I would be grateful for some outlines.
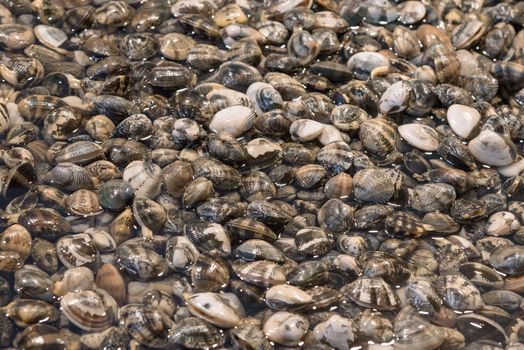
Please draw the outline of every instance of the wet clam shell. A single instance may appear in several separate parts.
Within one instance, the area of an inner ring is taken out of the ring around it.
[[[264,324],[263,330],[269,340],[282,345],[289,346],[296,346],[304,336],[308,329],[309,323],[306,318],[298,314],[295,314],[283,311],[279,311],[269,317]]]
[[[189,240],[191,240],[197,247],[211,255],[226,257],[231,253],[231,242],[228,233],[222,225],[215,223],[199,220],[193,220],[186,223],[184,227],[184,231]]]
[[[20,254],[20,258],[24,260],[28,258],[30,254],[33,242],[30,232],[23,226],[19,224],[15,224],[6,228],[0,235],[0,250],[16,252],[16,253]]]
[[[524,247],[515,245],[509,245],[495,250],[491,255],[489,259],[492,267],[508,275],[512,276],[516,276],[520,275],[524,273]]]
[[[265,301],[268,306],[273,309],[278,310],[297,310],[308,306],[313,303],[313,298],[306,292],[297,287],[289,285],[283,284],[274,286],[268,289],[265,294]]]
[[[168,337],[169,337],[169,343],[178,344],[190,349],[196,349],[216,347],[222,346],[225,341],[224,335],[217,329],[215,327],[200,319],[195,317],[184,318],[181,322],[176,323],[175,326],[170,329]]]
[[[360,125],[359,138],[365,148],[371,153],[380,157],[385,157],[395,149],[398,137],[397,126],[388,120],[381,118],[367,119]]]
[[[58,240],[57,245],[57,252],[59,259],[66,267],[71,268],[81,266],[85,266],[96,269],[100,265],[101,261],[100,255],[97,248],[92,239],[88,234],[83,233],[79,234],[66,236]]]
[[[55,211],[35,208],[22,213],[18,218],[18,223],[25,227],[31,234],[45,239],[54,240],[71,232],[71,226],[67,220]]]
[[[327,232],[320,228],[314,227],[307,227],[298,231],[295,236],[295,241],[299,252],[303,253],[307,255],[317,256],[326,254],[330,250],[333,245],[333,240],[328,236]]]
[[[449,208],[452,202],[456,199],[456,195],[454,187],[448,184],[438,183],[433,184],[429,184],[419,185],[414,188],[411,195],[411,205],[413,209],[424,212],[445,211]]]
[[[335,348],[341,350],[350,350],[350,344],[354,342],[356,338],[355,331],[354,332],[355,326],[351,320],[337,315],[334,315],[327,320],[315,326],[313,333],[316,340],[326,343]]]
[[[222,328],[232,328],[236,326],[240,323],[240,315],[236,307],[232,302],[225,294],[211,293],[197,293],[192,295],[186,294],[184,295],[186,304],[192,314],[212,324]]]
[[[479,310],[484,304],[480,292],[469,280],[459,274],[447,274],[449,275],[442,276],[437,283],[437,288],[442,296],[446,304],[454,310],[464,311],[465,310]]]
[[[102,208],[100,205],[97,194],[95,192],[88,190],[82,189],[74,192],[69,195],[65,200],[65,204],[70,212],[75,215],[85,216],[91,216],[96,215],[102,212]]]
[[[77,141],[63,148],[59,153],[55,159],[56,162],[69,162],[82,165],[90,163],[101,158],[103,154],[103,150],[101,146],[93,142],[89,141]]]
[[[286,281],[286,276],[283,268],[274,262],[263,260],[245,263],[241,262],[233,262],[233,270],[241,279],[247,282],[258,286],[265,287],[281,284]]]
[[[402,176],[399,171],[386,169],[372,168],[358,171],[353,178],[353,191],[356,199],[366,202],[381,204],[383,204],[395,199],[397,197],[402,195],[403,187],[403,181]]]
[[[123,180],[129,182],[135,191],[135,195],[150,198],[156,197],[160,192],[162,171],[159,166],[150,162],[140,161],[136,160],[128,164],[124,170],[122,176]]]
[[[379,310],[395,310],[399,305],[399,300],[397,295],[390,285],[385,282],[381,277],[361,277],[345,287],[345,292],[350,299],[359,305],[369,308],[375,308]]]
[[[468,148],[471,152],[471,153],[478,161],[487,165],[500,166],[507,166],[514,162],[517,155],[514,143],[503,136],[493,131],[485,129],[476,137],[468,143]]]
[[[436,131],[432,128],[426,125],[418,124],[406,124],[399,126],[398,131],[401,137],[412,146],[423,151],[431,152],[436,150],[438,147],[440,137]]]
[[[76,326],[87,331],[95,331],[105,329],[115,321],[117,317],[117,305],[114,299],[103,290],[82,290],[68,293],[62,297],[60,303],[61,309],[66,318]]]
[[[481,119],[480,113],[475,109],[467,106],[456,104],[454,104],[448,107],[447,114],[447,120],[449,125],[455,134],[467,140],[477,129]]]
[[[130,243],[121,245],[116,249],[116,261],[119,267],[123,269],[127,273],[140,281],[148,281],[161,278],[167,276],[168,272],[168,267],[165,259],[152,249],[143,245]]]
[[[167,338],[169,329],[169,325],[166,325],[163,320],[163,316],[158,310],[138,304],[129,304],[119,309],[119,316],[123,326],[131,337],[141,344],[155,348],[161,348],[166,346],[168,342]]]
[[[167,263],[169,267],[175,270],[179,270],[183,271],[189,268],[192,264],[197,259],[200,254],[198,250],[194,245],[187,237],[181,236],[173,236],[167,241],[166,246],[166,257]]]
[[[249,239],[238,246],[233,252],[236,257],[242,259],[246,261],[263,260],[267,260],[274,261],[282,264],[285,260],[285,256],[279,249],[275,247],[271,244],[263,240],[259,239]]]
[[[457,317],[457,328],[465,337],[466,341],[470,341],[470,342],[481,339],[487,339],[492,340],[498,343],[505,344],[507,340],[507,337],[502,327],[494,321],[479,314],[471,313],[469,314],[465,314]]]

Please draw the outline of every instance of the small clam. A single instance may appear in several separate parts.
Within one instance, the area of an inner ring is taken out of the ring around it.
[[[195,177],[204,177],[211,181],[216,189],[221,190],[228,190],[236,188],[241,185],[241,178],[240,173],[236,169],[225,164],[211,157],[201,157],[194,161],[192,165],[193,167]]]
[[[506,166],[510,164],[515,160],[516,156],[515,146],[512,141],[502,135],[490,130],[486,129],[468,143],[468,147],[474,157],[480,162],[488,165],[501,166]]]
[[[139,161],[133,161],[127,165],[122,174],[123,180],[129,182],[135,191],[135,196],[154,197],[160,193],[161,177],[161,170],[159,166],[151,162]]]
[[[516,276],[521,275],[524,271],[524,249],[522,246],[510,245],[511,246],[501,247],[495,250],[491,255],[489,259],[492,267],[498,270],[511,276]]]
[[[457,317],[457,328],[465,337],[466,341],[470,342],[481,339],[488,339],[498,343],[505,344],[507,339],[504,329],[496,322],[484,316],[473,313],[469,313]]]
[[[298,231],[295,236],[295,241],[299,252],[303,253],[307,255],[317,256],[326,254],[330,250],[333,245],[333,242],[328,235],[327,232],[320,228],[314,227],[307,227]]]
[[[230,279],[228,266],[226,262],[219,258],[211,258],[204,255],[200,255],[190,269],[191,277],[191,281],[194,287],[194,290],[198,292],[217,292],[224,288],[228,285]]]
[[[263,260],[267,260],[274,261],[282,264],[285,260],[285,255],[278,249],[271,244],[263,240],[259,239],[249,239],[241,244],[234,250],[233,254],[238,258],[242,259],[246,261]]]
[[[500,236],[504,236],[509,235],[517,231],[520,227],[520,223],[513,213],[509,212],[501,211],[490,216],[486,228],[486,233],[489,235]]]
[[[239,302],[236,297],[230,299],[231,295],[214,293],[197,293],[192,295],[186,294],[184,295],[185,301],[191,313],[196,316],[212,324],[222,328],[232,328],[236,326],[240,323],[240,315],[236,305],[234,305],[235,298],[238,304]]]
[[[280,311],[273,314],[265,321],[263,330],[269,340],[285,346],[294,346],[298,344],[305,335],[309,327],[309,323],[306,318],[298,314],[295,314],[283,311]]]
[[[451,204],[456,198],[455,189],[450,185],[442,183],[428,183],[430,184],[419,185],[414,188],[411,194],[411,207],[416,210],[424,212],[445,211],[449,208]]]
[[[430,152],[434,151],[438,148],[439,140],[439,136],[437,132],[432,128],[426,125],[420,124],[414,123],[416,124],[406,124],[402,125],[398,128],[398,132],[403,139],[412,146],[420,150]]]
[[[169,267],[175,270],[179,270],[183,271],[189,268],[197,259],[200,254],[198,250],[190,240],[184,236],[174,236],[167,240],[166,247],[166,257],[167,263]]]
[[[337,315],[333,315],[327,320],[315,326],[313,333],[316,340],[328,344],[334,348],[340,350],[350,350],[350,345],[356,340],[355,327],[351,320]]]
[[[74,192],[69,195],[65,200],[65,204],[67,208],[72,214],[86,217],[96,215],[102,212],[102,208],[100,205],[98,197],[96,193],[89,190],[82,189]]]
[[[2,310],[18,327],[25,328],[38,323],[55,323],[59,316],[59,312],[53,305],[41,300],[29,299],[17,299],[2,307]]]
[[[117,317],[117,305],[114,299],[108,293],[100,289],[95,290],[82,290],[68,293],[62,297],[60,304],[62,311],[68,320],[80,328],[89,331],[94,331],[104,329],[113,323]]]
[[[117,264],[120,267],[130,275],[135,277],[141,281],[147,281],[165,277],[168,273],[168,266],[164,258],[152,249],[143,245],[129,243],[131,244],[124,244],[119,246],[116,251]]]
[[[124,327],[130,336],[141,344],[155,348],[161,348],[167,346],[167,338],[170,324],[165,324],[162,313],[156,309],[138,304],[127,304],[119,310],[119,317]]]
[[[395,149],[398,137],[397,126],[393,123],[386,119],[380,118],[373,119],[366,119],[360,126],[359,137],[364,147],[373,154],[383,158],[385,157]]]
[[[91,268],[96,268],[100,265],[101,261],[100,255],[97,248],[92,239],[88,234],[83,233],[81,234],[66,236],[58,240],[57,245],[57,253],[60,260],[66,267],[71,268],[81,266],[87,266]]]
[[[55,211],[35,208],[22,213],[18,218],[18,223],[25,227],[32,235],[46,239],[55,240],[60,237],[65,235],[71,231],[71,226],[67,220]]]
[[[184,231],[186,235],[197,247],[211,255],[216,255],[226,257],[231,253],[231,244],[229,236],[227,232],[223,226],[219,224],[200,220],[193,220],[186,223],[184,227]]]
[[[274,285],[283,284],[286,280],[284,269],[279,265],[273,262],[264,260],[256,261],[244,263],[236,262],[233,263],[233,269],[240,278],[245,281],[259,286],[266,287]]]
[[[361,277],[346,286],[345,291],[350,299],[359,305],[369,308],[374,308],[380,310],[393,310],[397,308],[399,304],[399,300],[397,295],[390,285],[385,282],[381,277]]]
[[[442,296],[445,303],[454,310],[464,311],[465,310],[478,310],[483,306],[484,302],[478,289],[467,279],[459,274],[448,274],[439,278],[436,285],[437,289]]]
[[[255,116],[254,112],[251,108],[243,106],[232,106],[221,110],[214,115],[209,125],[209,129],[217,133],[223,131],[227,132],[233,136],[237,137],[241,135],[252,128]]]
[[[38,238],[36,238],[33,243],[31,250],[31,257],[36,265],[44,270],[49,273],[53,273],[57,271],[59,265],[59,261],[55,244],[45,240]]]
[[[270,288],[266,291],[265,298],[266,304],[271,308],[277,310],[297,310],[308,306],[313,303],[313,299],[307,292],[302,290],[297,287],[289,285],[284,284],[280,285],[277,285]]]
[[[170,343],[177,344],[192,349],[206,348],[219,347],[223,345],[225,341],[225,337],[218,329],[197,317],[188,317],[177,323],[170,329],[168,337]]]
[[[353,188],[354,194],[357,199],[365,202],[378,203],[385,203],[398,200],[405,196],[405,186],[403,182],[402,176],[398,170],[392,170],[377,168],[370,169],[364,169],[357,172],[353,178]]]

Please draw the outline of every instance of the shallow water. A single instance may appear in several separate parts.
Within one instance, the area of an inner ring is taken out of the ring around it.
[[[154,0],[148,1],[34,0],[1,0],[0,11],[0,348],[41,349],[398,349],[523,349],[524,203],[523,154],[524,126],[524,3],[486,1],[288,0]]]

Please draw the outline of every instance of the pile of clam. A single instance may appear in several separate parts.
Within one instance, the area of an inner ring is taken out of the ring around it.
[[[284,349],[339,350],[524,349],[524,2],[513,0],[148,0],[0,0],[0,348],[37,349],[209,349],[259,350]]]

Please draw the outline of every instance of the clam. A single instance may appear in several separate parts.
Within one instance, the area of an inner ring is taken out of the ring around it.
[[[454,310],[479,310],[484,304],[479,290],[468,280],[464,277],[458,274],[449,274],[441,277],[438,281],[436,286],[442,296],[445,303]]]
[[[59,260],[67,267],[70,268],[81,266],[87,266],[91,268],[96,268],[100,265],[101,261],[100,255],[96,246],[92,239],[88,234],[82,233],[83,234],[70,235],[60,238],[57,243],[57,252]]]
[[[432,128],[428,126],[420,124],[406,124],[402,125],[398,128],[398,132],[403,139],[412,146],[422,151],[430,152],[434,151],[438,148],[439,140],[440,139],[438,133]]]
[[[372,203],[386,203],[390,201],[401,200],[404,195],[405,197],[405,191],[402,176],[398,170],[393,170],[374,168],[369,169],[364,169],[357,172],[353,178],[353,189],[355,197],[359,200]]]
[[[166,246],[166,257],[167,263],[169,267],[175,270],[187,270],[197,259],[200,254],[198,250],[190,240],[184,236],[173,236],[167,241]]]
[[[286,276],[283,268],[279,265],[273,262],[265,260],[259,260],[261,261],[256,261],[244,263],[239,262],[233,263],[233,270],[241,279],[253,284],[264,287],[281,284],[286,281]]]
[[[355,326],[349,319],[336,315],[334,315],[327,320],[315,326],[313,333],[316,340],[328,344],[333,347],[340,350],[349,350],[351,345],[355,340],[356,338],[354,330]]]
[[[233,252],[236,257],[242,259],[246,261],[263,260],[267,260],[274,261],[282,264],[285,260],[285,256],[279,249],[275,247],[271,244],[263,240],[259,239],[249,239],[244,242],[237,247]]]
[[[123,180],[129,183],[133,187],[136,196],[151,197],[155,197],[160,193],[161,179],[161,170],[159,166],[153,163],[144,161],[133,161],[127,165],[122,174]]]
[[[269,340],[285,346],[293,346],[298,344],[307,332],[309,325],[309,323],[306,318],[298,314],[295,314],[283,311],[280,311],[273,314],[265,321],[263,330]]]
[[[399,300],[397,295],[390,285],[385,282],[381,277],[359,277],[359,278],[345,287],[343,293],[347,293],[347,296],[353,301],[359,305],[369,308],[374,308],[380,310],[395,310],[399,305]]]
[[[143,245],[130,243],[128,244],[120,245],[116,251],[116,261],[119,267],[123,269],[125,272],[141,281],[147,281],[157,279],[164,277],[168,274],[168,266],[165,259],[152,249]]]
[[[100,289],[95,290],[83,290],[71,292],[64,295],[61,300],[60,304],[62,311],[68,320],[83,330],[92,331],[100,330],[104,329],[116,321],[117,315],[117,305],[114,299],[108,293]]]
[[[213,326],[197,317],[188,317],[177,323],[170,329],[168,337],[170,343],[177,344],[192,349],[217,347],[223,345],[225,341],[224,335],[217,329]]]
[[[65,204],[70,212],[75,215],[86,216],[91,216],[96,215],[102,212],[102,208],[100,205],[98,197],[96,193],[90,190],[80,189],[70,194],[65,200]]]
[[[236,326],[240,323],[240,314],[238,309],[239,301],[236,297],[229,298],[232,296],[227,294],[209,293],[184,294],[184,298],[190,312],[194,315],[212,324],[222,328],[232,328]]]
[[[265,298],[266,304],[271,308],[277,310],[298,310],[306,307],[312,304],[314,300],[311,295],[297,287],[283,284],[284,285],[277,285],[270,288],[266,291]]]
[[[359,138],[366,149],[373,154],[382,158],[386,156],[395,149],[398,137],[397,128],[395,124],[386,119],[380,118],[373,119],[367,119],[360,125]]]
[[[503,136],[493,131],[487,129],[480,132],[480,134],[468,143],[468,147],[472,154],[478,161],[487,165],[502,166],[506,166],[512,163],[516,157],[515,145],[509,140]]]
[[[186,223],[184,227],[184,231],[189,240],[194,243],[197,247],[211,255],[216,255],[226,257],[231,253],[231,244],[229,236],[227,232],[223,226],[219,224],[200,220],[193,220]]]
[[[129,304],[119,309],[119,317],[123,325],[123,326],[131,337],[141,344],[152,347],[157,348],[165,347],[167,344],[167,337],[170,324],[165,324],[163,318],[164,318],[160,311],[156,309],[138,304]]]

